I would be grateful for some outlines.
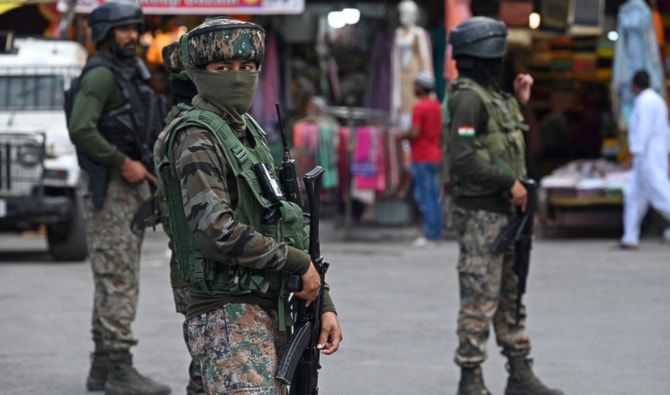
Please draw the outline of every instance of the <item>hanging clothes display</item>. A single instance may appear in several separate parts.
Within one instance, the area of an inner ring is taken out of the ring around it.
[[[373,126],[363,126],[356,129],[356,142],[351,167],[351,171],[354,176],[355,186],[360,189],[382,192],[386,191],[386,178],[385,153],[382,136],[384,132],[380,128]]]
[[[293,156],[297,161],[300,174],[303,174],[311,169],[316,165],[323,167],[325,171],[321,181],[323,189],[330,189],[338,186],[338,180],[337,151],[338,141],[336,134],[339,128],[338,124],[327,117],[313,116],[309,116],[294,123],[293,128]]]
[[[280,65],[280,61],[277,48],[278,44],[277,34],[270,30],[267,40],[265,55],[260,75],[258,92],[254,97],[250,113],[261,125],[268,135],[268,140],[279,140],[278,120],[275,108],[275,103],[280,102],[281,96],[280,92],[281,86]]]
[[[389,111],[391,108],[391,90],[389,82],[391,79],[391,66],[392,60],[391,56],[393,44],[393,37],[391,33],[387,32],[379,32],[375,40],[375,45],[373,46],[368,69],[369,76],[364,98],[363,103],[364,107]]]
[[[617,17],[617,31],[619,36],[615,46],[612,82],[613,109],[616,114],[620,129],[624,129],[631,112],[634,98],[634,94],[631,90],[631,80],[636,71],[645,70],[649,73],[651,86],[655,90],[665,96],[665,85],[664,72],[660,56],[660,48],[657,41],[657,36],[654,26],[651,10],[644,0],[627,0],[620,8]]]

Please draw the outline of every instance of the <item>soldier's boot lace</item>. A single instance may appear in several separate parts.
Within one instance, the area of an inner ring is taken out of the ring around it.
[[[532,359],[524,357],[510,357],[506,365],[509,375],[505,391],[505,395],[564,395],[564,392],[558,389],[553,389],[549,388],[539,380],[532,370]]]
[[[118,353],[111,353],[110,356],[112,363],[112,368],[109,373],[105,387],[105,395],[167,395],[171,393],[170,387],[164,384],[161,384],[139,373],[132,364],[132,358],[129,352],[120,352]]]
[[[111,364],[108,352],[102,351],[95,351],[90,354],[90,358],[91,364],[86,383],[86,388],[90,391],[100,391],[104,390],[109,371],[111,370]]]
[[[491,395],[490,391],[485,386],[480,365],[475,367],[461,367],[461,378],[459,382],[458,392],[457,395]]]

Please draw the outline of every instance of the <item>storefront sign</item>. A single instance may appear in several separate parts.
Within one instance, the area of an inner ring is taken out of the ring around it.
[[[250,15],[263,14],[299,14],[303,12],[305,0],[133,0],[141,5],[144,14],[148,15],[169,14],[180,15],[189,14],[196,15],[223,14],[227,15],[240,14]],[[89,13],[96,7],[106,1],[103,0],[77,0],[75,11],[79,13]],[[67,9],[67,3],[71,0],[59,0],[58,8],[61,12]]]

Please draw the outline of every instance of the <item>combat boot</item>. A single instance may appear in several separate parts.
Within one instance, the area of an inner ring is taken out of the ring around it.
[[[114,352],[110,353],[110,359],[112,363],[112,367],[109,373],[105,387],[105,395],[166,395],[170,394],[171,390],[169,386],[158,383],[149,378],[142,375],[136,370],[132,364],[132,358],[131,353],[127,352]]]
[[[461,378],[459,384],[457,395],[492,395],[485,386],[483,379],[481,367],[477,366],[475,367],[461,367]]]
[[[537,378],[532,371],[532,360],[525,357],[514,357],[509,359],[506,367],[509,373],[505,395],[562,395],[565,393],[558,389],[550,389]]]
[[[96,351],[90,354],[91,365],[86,383],[86,388],[90,391],[100,391],[104,390],[109,371],[111,370],[111,364],[108,352],[102,351]]]

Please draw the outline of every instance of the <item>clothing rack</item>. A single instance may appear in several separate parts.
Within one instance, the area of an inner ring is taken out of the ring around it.
[[[390,112],[382,110],[369,108],[339,106],[330,106],[325,108],[325,113],[345,121],[345,125],[348,127],[349,133],[347,141],[345,164],[345,179],[347,190],[344,203],[345,211],[343,224],[344,232],[344,238],[348,240],[351,236],[352,206],[352,201],[353,179],[351,170],[351,166],[356,140],[356,124],[360,121],[374,121],[375,123],[383,125],[387,129],[392,126]]]

